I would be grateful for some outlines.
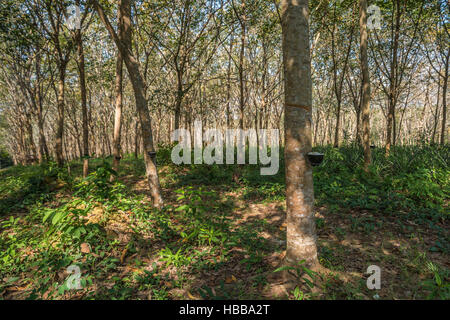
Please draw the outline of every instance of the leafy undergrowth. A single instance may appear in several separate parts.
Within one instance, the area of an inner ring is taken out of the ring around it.
[[[163,149],[157,154],[166,206],[160,210],[152,209],[143,175],[145,170],[142,160],[128,156],[122,162],[120,171],[116,173],[110,167],[110,159],[95,159],[91,161],[91,173],[87,179],[80,179],[81,162],[72,162],[69,169],[59,169],[52,165],[7,168],[0,171],[0,296],[4,299],[258,299],[285,298],[280,288],[280,263],[284,256],[286,231],[285,218],[283,162],[276,176],[259,176],[259,166],[177,166],[170,164],[170,151]],[[361,170],[362,151],[356,147],[317,148],[325,154],[324,164],[314,169],[319,259],[323,269],[316,273],[300,265],[290,271],[298,276],[298,286],[288,294],[290,299],[449,299],[449,239],[448,216],[450,147],[422,146],[395,148],[388,158],[384,158],[384,150],[374,150],[373,163],[368,174]],[[366,270],[371,264],[381,267],[381,290],[369,290],[366,285]],[[116,174],[120,177],[112,184],[109,177]]]

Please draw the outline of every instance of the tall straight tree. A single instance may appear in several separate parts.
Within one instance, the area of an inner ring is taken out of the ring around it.
[[[447,111],[447,92],[449,73],[449,65],[450,51],[448,51],[446,57],[445,68],[445,72],[443,88],[443,96],[442,100],[443,110],[443,114],[441,130],[441,139],[440,141],[441,145],[445,145],[446,141],[446,130],[448,130],[446,123]]]
[[[113,153],[114,157],[113,164],[113,168],[116,172],[118,171],[121,157],[121,137],[122,115],[122,110],[123,100],[122,96],[123,92],[123,59],[120,50],[117,50],[116,66],[115,85],[115,111],[113,141]],[[118,36],[120,41],[123,41],[124,32],[130,33],[130,28],[128,27],[126,31],[124,28],[125,24],[123,23],[122,10],[118,10]],[[111,180],[113,180],[115,176],[111,175]],[[128,33],[125,37],[131,37]]]
[[[285,145],[286,179],[287,231],[287,249],[286,260],[287,264],[296,264],[303,259],[309,267],[318,265],[313,203],[314,197],[312,168],[307,158],[307,153],[311,151],[312,137],[311,131],[312,119],[312,88],[309,31],[309,17],[308,0],[281,0],[282,41],[284,68],[285,100]]]
[[[233,0],[232,3],[233,9],[239,22],[241,29],[241,45],[240,49],[238,70],[239,72],[239,88],[240,92],[239,97],[239,107],[240,111],[239,118],[239,128],[244,130],[244,114],[246,101],[245,97],[246,83],[244,71],[245,65],[244,67],[246,36],[246,26],[245,1],[243,0],[241,4],[241,13],[238,12]]]
[[[360,14],[360,58],[362,78],[361,110],[362,118],[362,123],[364,155],[364,169],[367,171],[371,161],[370,138],[370,80],[369,76],[368,51],[367,14],[367,0],[360,0],[359,6]]]
[[[141,134],[143,140],[144,158],[146,169],[146,174],[154,207],[161,207],[163,202],[156,164],[153,141],[151,120],[148,108],[148,102],[144,92],[146,85],[145,80],[141,73],[139,61],[133,54],[132,46],[131,31],[124,34],[124,38],[121,40],[112,26],[103,9],[100,5],[97,0],[94,0],[94,6],[99,16],[121,53],[129,74],[135,97],[135,103],[140,124]],[[120,0],[118,10],[121,10],[122,20],[124,30],[131,28],[131,4],[130,0]]]
[[[398,90],[397,86],[398,56],[398,51],[400,32],[400,27],[401,17],[403,12],[400,4],[400,0],[395,0],[397,1],[393,1],[394,5],[395,14],[395,27],[393,23],[392,25],[393,41],[391,70],[390,71],[390,83],[388,99],[387,127],[386,132],[386,143],[385,145],[386,155],[389,155],[391,147],[393,141],[392,136],[396,137],[395,136],[395,126],[394,124],[395,120],[396,108],[398,96],[397,92]]]
[[[83,151],[82,150],[83,158],[83,177],[87,177],[89,168],[89,133],[88,122],[87,99],[86,79],[85,64],[85,59],[83,43],[83,36],[82,32],[83,24],[87,16],[88,11],[88,7],[86,7],[82,17],[80,20],[80,26],[73,31],[72,36],[75,43],[76,44],[77,56],[76,60],[79,78],[80,86],[81,105],[82,113]],[[80,7],[80,1],[78,0],[76,2],[77,7]],[[64,8],[61,3],[62,11]]]
[[[41,79],[42,76],[41,71],[41,55],[40,48],[37,49],[35,67],[36,79],[37,85],[36,83],[35,89],[37,109],[37,121],[39,133],[39,160],[41,164],[45,160],[49,160],[49,152],[44,132],[44,128],[43,105],[43,93],[42,87],[43,87]]]

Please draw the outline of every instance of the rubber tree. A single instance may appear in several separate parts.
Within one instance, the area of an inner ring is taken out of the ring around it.
[[[113,169],[118,172],[121,156],[121,134],[122,118],[123,96],[123,59],[120,50],[117,50],[116,64],[115,87],[115,113],[114,122],[113,145],[113,153],[114,157],[113,162]],[[122,10],[118,10],[118,36],[120,41],[123,41],[124,34],[125,32],[130,33],[130,28],[128,27],[125,31],[124,28],[125,24],[123,23]],[[111,174],[111,181],[114,180],[114,176]],[[128,33],[125,37],[131,37]]]
[[[144,158],[146,169],[146,174],[150,190],[152,200],[155,207],[161,207],[163,203],[160,184],[156,164],[155,150],[153,143],[152,128],[151,119],[148,108],[148,102],[144,92],[146,85],[145,80],[142,76],[138,59],[133,55],[131,33],[132,32],[124,33],[124,37],[121,41],[98,1],[94,0],[94,5],[95,9],[98,13],[101,20],[120,51],[128,71],[134,93],[137,112],[140,124],[141,135],[143,140],[144,154]],[[130,0],[121,0],[119,3],[119,10],[121,10],[122,20],[124,30],[131,28],[131,4]]]
[[[367,171],[371,161],[370,136],[370,79],[369,75],[368,52],[368,43],[367,20],[367,0],[360,0],[359,4],[360,16],[360,61],[361,65],[362,81],[361,108],[362,122],[364,157],[364,169]]]
[[[287,230],[287,244],[286,263],[292,265],[304,260],[307,266],[312,267],[318,265],[314,213],[314,195],[312,167],[307,158],[307,154],[311,151],[312,135],[311,131],[312,121],[312,91],[311,68],[309,34],[309,17],[308,0],[281,0],[282,43],[284,67],[285,105],[285,142],[286,182]]]
[[[82,29],[87,16],[89,9],[89,5],[85,9],[83,14],[80,18],[80,25],[72,31],[72,37],[75,43],[76,49],[76,60],[78,73],[79,77],[80,93],[81,100],[82,122],[82,134],[83,148],[82,152],[83,164],[83,177],[87,177],[89,169],[89,134],[88,119],[87,98],[86,77],[85,62],[85,58],[83,42],[83,34]],[[78,0],[75,2],[76,6],[80,7],[80,1]],[[61,3],[62,11],[64,8]]]

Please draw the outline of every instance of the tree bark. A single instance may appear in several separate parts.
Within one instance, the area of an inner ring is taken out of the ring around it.
[[[360,46],[362,81],[361,106],[362,123],[364,156],[364,170],[367,171],[371,161],[370,136],[370,80],[367,49],[368,49],[367,17],[367,0],[360,0]]]
[[[121,155],[121,142],[122,110],[123,100],[122,96],[123,90],[123,57],[119,49],[117,53],[116,67],[115,90],[115,119],[114,124],[113,147],[113,169],[118,172],[120,163]],[[122,21],[122,10],[118,10],[118,36],[120,41],[123,41],[123,36],[125,31],[129,33],[129,30],[123,30],[124,24]],[[110,180],[113,181],[115,176],[112,174]]]
[[[57,122],[56,136],[55,143],[55,147],[56,159],[58,167],[62,168],[64,163],[63,148],[63,142],[64,122],[65,100],[64,102],[65,82],[66,62],[61,61],[58,63],[59,75],[58,83],[57,106],[58,111]]]
[[[238,20],[241,27],[241,44],[239,58],[238,74],[239,76],[239,98],[240,104],[239,125],[239,129],[244,129],[244,125],[245,117],[244,113],[245,109],[245,90],[244,67],[245,49],[246,35],[246,24],[245,5],[245,1],[243,0],[241,6],[242,14],[239,14],[233,2],[232,1],[233,8]]]
[[[136,159],[138,158],[139,148],[140,141],[139,134],[139,124],[138,119],[135,123],[135,128],[134,145],[134,158]]]
[[[445,139],[446,134],[447,126],[446,128],[447,107],[447,89],[448,85],[449,69],[449,64],[450,50],[447,54],[446,60],[445,71],[444,81],[442,89],[443,93],[442,103],[443,107],[442,127],[441,130],[441,138],[440,142],[443,146],[446,142],[446,137]]]
[[[148,103],[144,93],[145,85],[145,81],[140,72],[139,62],[132,52],[131,32],[125,33],[123,41],[120,41],[114,29],[105,15],[103,10],[96,0],[93,1],[100,18],[115,42],[123,57],[132,85],[135,97],[135,102],[140,123],[142,139],[143,139],[144,159],[146,167],[146,174],[150,190],[152,200],[155,207],[161,207],[163,202],[159,180],[156,164],[156,159],[153,155],[155,151],[153,144],[152,129],[151,120],[148,108]],[[131,28],[131,4],[130,0],[121,0],[119,4],[119,10],[122,10],[124,29]]]
[[[39,136],[39,156],[38,154],[39,162],[41,165],[44,161],[49,159],[49,153],[44,132],[44,128],[43,107],[42,103],[41,80],[41,71],[40,67],[41,59],[41,55],[39,49],[36,56],[36,65],[35,63],[36,71],[36,77],[37,81],[36,90],[36,97],[37,121]]]
[[[400,28],[400,19],[401,15],[400,8],[400,0],[394,1],[396,13],[396,20],[394,34],[393,44],[392,59],[390,77],[390,85],[388,107],[387,123],[386,136],[386,143],[385,148],[386,156],[389,155],[392,143],[393,127],[395,114],[395,110],[397,101],[397,81],[398,73],[397,75],[398,53],[398,47]]]
[[[174,117],[175,115],[175,130],[177,130],[180,128],[181,116],[181,111],[183,96],[184,96],[183,91],[183,75],[181,70],[177,70],[177,91],[175,107],[175,112]]]
[[[287,247],[286,262],[291,265],[296,264],[304,259],[308,267],[318,265],[314,214],[314,200],[312,167],[307,158],[307,153],[311,151],[311,131],[312,87],[310,57],[308,0],[282,0],[281,5],[282,33],[282,42],[284,66],[285,98],[285,145],[286,179],[287,231]]]
[[[85,68],[85,60],[83,44],[82,39],[82,35],[81,30],[77,29],[75,35],[75,40],[77,47],[77,58],[78,70],[80,85],[81,106],[82,112],[82,120],[83,142],[82,154],[83,162],[83,177],[87,177],[89,168],[89,134],[88,123],[87,106],[87,102]]]
[[[227,97],[226,114],[226,118],[227,128],[231,128],[230,125],[230,120],[231,115],[230,108],[231,100],[230,102],[231,96],[231,62],[232,58],[233,42],[233,33],[231,36],[230,42],[229,53],[227,69]]]
[[[245,99],[245,91],[244,68],[245,46],[246,32],[245,17],[242,17],[243,21],[241,26],[242,30],[241,39],[241,46],[239,62],[239,72],[240,94],[240,106],[239,127],[240,129],[244,129],[244,121]]]

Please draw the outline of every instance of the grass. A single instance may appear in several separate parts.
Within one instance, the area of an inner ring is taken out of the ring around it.
[[[91,160],[90,177],[81,179],[82,162],[70,162],[70,171],[58,169],[51,163],[43,166],[11,167],[0,170],[0,298],[5,299],[268,299],[277,297],[278,268],[285,251],[284,159],[276,176],[260,176],[258,166],[206,166],[194,165],[176,166],[170,163],[170,149],[162,149],[158,154],[159,171],[166,205],[162,210],[153,210],[148,196],[143,161],[130,155],[124,158],[118,173],[111,171],[111,158]],[[449,299],[449,239],[448,216],[450,147],[424,146],[395,147],[388,159],[380,148],[373,151],[373,163],[368,174],[362,170],[362,150],[354,145],[340,148],[321,147],[315,149],[325,153],[324,163],[314,169],[316,208],[316,227],[318,235],[319,259],[324,271],[309,277],[299,277],[299,286],[290,294],[289,299],[373,299],[376,293],[381,299]],[[381,288],[375,292],[366,288],[367,267],[374,264],[382,269]],[[70,290],[70,282],[79,279],[82,290]],[[81,272],[78,276],[68,272],[69,266],[77,266]],[[114,183],[109,182],[110,174],[118,174],[119,179]]]

